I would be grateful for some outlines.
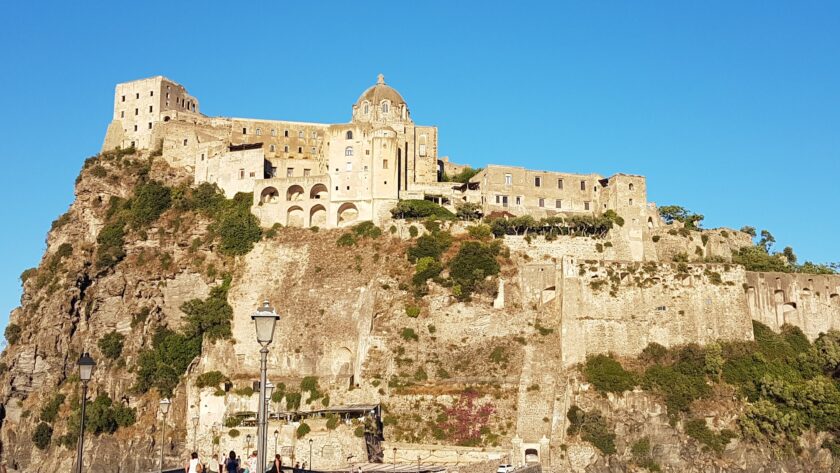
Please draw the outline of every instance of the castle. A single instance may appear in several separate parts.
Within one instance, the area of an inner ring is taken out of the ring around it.
[[[597,215],[612,209],[628,223],[623,230],[635,245],[633,259],[642,259],[642,233],[660,224],[655,207],[647,202],[645,177],[621,174],[605,178],[597,174],[575,174],[527,170],[520,167],[490,165],[466,183],[443,182],[445,176],[464,169],[438,154],[438,127],[418,125],[412,120],[408,105],[400,93],[386,83],[381,73],[375,84],[363,92],[352,106],[349,124],[329,124],[238,118],[208,117],[200,113],[199,102],[180,85],[161,76],[118,84],[115,91],[113,119],[109,126],[102,150],[133,147],[159,150],[170,164],[191,168],[196,184],[208,182],[218,185],[229,198],[239,192],[253,192],[253,211],[263,225],[339,227],[366,220],[380,224],[390,218],[390,211],[400,199],[428,199],[453,209],[466,201],[480,205],[484,213],[501,212],[516,215]]]

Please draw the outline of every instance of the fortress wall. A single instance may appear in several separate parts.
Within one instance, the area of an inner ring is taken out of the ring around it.
[[[597,239],[586,237],[558,236],[556,240],[548,241],[542,236],[532,236],[530,244],[523,236],[505,235],[504,240],[505,245],[509,247],[512,253],[524,253],[536,262],[548,261],[558,263],[565,256],[570,256],[576,259],[585,260],[630,260],[630,254],[619,250],[617,246],[613,244],[610,238],[604,239]],[[598,252],[598,244],[601,244],[602,251]],[[610,246],[606,246],[608,242]]]
[[[739,266],[697,264],[693,265],[673,264],[580,261],[573,258],[564,258],[558,276],[559,303],[557,307],[560,312],[563,360],[565,366],[584,361],[587,355],[612,352],[618,355],[635,356],[651,342],[669,346],[695,342],[701,344],[720,339],[751,340],[753,335],[750,317],[746,309],[744,286],[746,279],[745,271]]]
[[[719,257],[729,261],[733,252],[742,247],[752,245],[752,239],[748,234],[738,231],[724,228],[700,231],[691,231],[688,236],[670,234],[681,229],[675,224],[654,229],[652,235],[658,237],[658,241],[654,243],[657,259],[661,261],[671,261],[676,254],[684,253],[691,259],[698,259],[702,257]],[[708,237],[707,241],[703,243],[703,236]],[[703,254],[699,254],[697,248],[701,250]]]
[[[753,320],[759,321],[777,331],[786,323],[799,327],[812,341],[823,332],[840,329],[840,275],[819,275],[807,274],[746,272],[746,301],[749,313]]]

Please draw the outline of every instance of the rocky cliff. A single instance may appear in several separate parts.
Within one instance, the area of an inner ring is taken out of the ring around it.
[[[685,433],[684,420],[666,415],[661,393],[637,389],[605,396],[592,389],[564,352],[576,363],[589,353],[613,351],[630,356],[652,341],[668,346],[720,338],[746,342],[752,340],[742,270],[652,262],[627,264],[605,261],[602,244],[572,237],[533,245],[517,239],[512,252],[483,229],[468,229],[461,223],[396,222],[381,229],[364,225],[342,230],[275,228],[259,230],[234,200],[225,200],[212,190],[192,188],[189,174],[149,155],[114,151],[88,159],[80,174],[70,210],[54,222],[40,266],[24,273],[21,306],[13,311],[1,361],[2,437],[3,457],[14,470],[39,472],[70,469],[74,463],[80,389],[76,365],[80,352],[89,351],[98,363],[90,387],[86,462],[92,472],[145,471],[154,470],[161,447],[173,467],[194,448],[203,455],[247,447],[243,437],[256,431],[240,414],[256,410],[253,381],[258,379],[258,356],[250,313],[266,298],[282,316],[269,357],[269,377],[279,388],[270,405],[273,412],[312,412],[334,406],[381,404],[386,448],[402,461],[432,461],[541,460],[547,469],[601,472],[655,467],[667,471],[812,471],[837,468],[828,448],[821,448],[827,434],[807,431],[796,454],[782,459],[766,446],[735,438],[716,452]],[[329,416],[288,422],[280,416],[269,428],[278,430],[280,444],[301,459],[313,438],[319,464],[338,468],[349,454],[366,456],[363,435],[369,427],[350,420],[338,427]],[[569,428],[571,407],[600,412],[616,438],[616,451],[605,454]],[[692,416],[707,418],[713,429],[729,428],[736,432],[745,401],[731,391],[693,406]],[[162,394],[174,399],[163,446],[157,405]],[[671,315],[661,332],[645,330],[645,340],[618,340]],[[575,247],[578,264],[549,249]],[[649,442],[646,465],[634,448],[643,437]],[[599,327],[600,335],[575,336],[574,330]],[[723,321],[702,315],[712,309],[733,317]]]

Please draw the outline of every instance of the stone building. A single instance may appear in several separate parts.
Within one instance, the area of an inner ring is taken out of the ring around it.
[[[375,84],[363,92],[352,106],[349,124],[327,124],[241,118],[209,117],[200,114],[197,100],[181,86],[160,76],[121,84],[116,87],[114,119],[108,129],[103,149],[131,146],[159,150],[170,164],[193,169],[196,184],[208,182],[218,185],[229,198],[239,192],[253,192],[253,212],[265,227],[274,225],[339,227],[368,219],[380,224],[390,218],[389,210],[401,199],[431,199],[454,210],[465,201],[480,204],[484,213],[505,212],[515,215],[528,214],[537,217],[559,215],[597,215],[612,208],[629,223],[622,231],[640,241],[644,229],[659,225],[655,208],[647,203],[645,177],[619,174],[606,179],[597,174],[576,174],[527,170],[522,167],[489,165],[468,183],[441,182],[444,177],[465,169],[438,154],[438,128],[414,124],[406,100],[379,75]]]

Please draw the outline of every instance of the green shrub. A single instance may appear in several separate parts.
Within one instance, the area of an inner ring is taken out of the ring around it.
[[[4,332],[5,337],[7,340],[9,345],[14,345],[19,341],[22,330],[20,326],[14,323],[9,323],[6,328]]]
[[[102,354],[107,358],[114,360],[118,359],[121,355],[124,344],[125,336],[115,331],[111,331],[98,340],[97,344]]]
[[[458,173],[452,176],[447,176],[444,174],[441,178],[442,181],[451,182],[467,183],[477,174],[482,171],[482,168],[477,168],[465,167]]]
[[[219,212],[214,229],[221,239],[219,250],[225,255],[241,255],[249,253],[256,242],[260,241],[262,234],[258,219],[250,212],[252,193],[237,193],[233,199],[225,202],[223,209]]]
[[[658,362],[662,361],[668,352],[667,348],[655,342],[650,342],[642,351],[639,357],[641,360],[649,362]]]
[[[139,392],[145,392],[154,387],[164,396],[171,396],[182,375],[194,358],[200,354],[202,342],[201,338],[188,336],[166,329],[159,329],[155,334],[152,341],[152,348],[141,351],[138,358],[137,367],[137,379],[135,387]]]
[[[225,427],[231,428],[240,426],[242,422],[242,418],[237,416],[226,417],[224,423]]]
[[[37,426],[33,433],[32,438],[33,443],[37,448],[41,450],[45,450],[50,445],[53,433],[53,428],[45,422],[40,422]]]
[[[440,231],[420,236],[416,241],[414,245],[407,250],[407,256],[409,261],[414,263],[425,257],[429,257],[436,260],[452,245],[452,238],[450,234]]]
[[[417,237],[419,232],[416,226],[412,225],[409,228],[409,234],[411,238],[413,238]]]
[[[242,386],[244,387],[240,387],[233,390],[233,393],[238,396],[247,397],[254,396],[252,395],[256,392],[255,391],[252,386]]]
[[[301,422],[296,431],[296,438],[300,439],[306,436],[311,430],[311,429],[307,423],[303,422]]]
[[[500,251],[500,244],[485,244],[473,241],[467,241],[462,243],[457,254],[449,263],[450,275],[454,282],[461,287],[462,294],[465,298],[475,289],[476,285],[486,277],[498,274],[500,270],[500,266],[496,258]]]
[[[625,391],[633,389],[636,384],[635,376],[631,373],[625,370],[617,360],[605,355],[595,355],[587,358],[583,372],[587,380],[598,390],[602,393],[621,393]]]
[[[302,396],[301,392],[288,392],[285,397],[286,399],[286,409],[290,411],[294,411],[299,409],[301,404]]]
[[[357,239],[353,233],[348,232],[343,234],[338,238],[336,242],[337,246],[341,246],[345,247],[354,246],[357,244]]]
[[[98,269],[104,269],[112,267],[125,257],[124,244],[124,222],[120,220],[105,225],[100,231],[97,236],[96,265]]]
[[[456,209],[456,217],[461,220],[472,221],[481,219],[483,215],[480,204],[468,202],[457,206]],[[485,227],[489,235],[490,230],[489,226]]]
[[[424,286],[427,280],[435,278],[440,275],[443,269],[442,263],[432,257],[426,256],[417,260],[415,267],[415,273],[412,277],[412,282],[415,287]]]
[[[211,371],[200,374],[196,379],[195,384],[199,389],[203,388],[212,387],[217,387],[221,384],[227,383],[229,381],[227,377],[219,371]]]
[[[428,376],[426,372],[422,367],[418,367],[413,376],[415,381],[422,382],[428,380]]]
[[[186,334],[191,337],[200,337],[206,335],[210,341],[229,338],[231,334],[231,321],[233,317],[233,310],[227,301],[227,296],[231,281],[229,276],[223,280],[222,284],[211,289],[210,294],[205,300],[193,299],[184,303],[180,308],[186,316],[187,327],[185,329]]]
[[[687,421],[684,425],[684,429],[686,434],[700,442],[711,450],[718,454],[722,453],[724,449],[731,439],[736,437],[735,433],[729,430],[725,429],[718,433],[711,431],[704,420],[700,419],[694,419]]]
[[[240,435],[240,431],[236,429],[231,429],[228,433],[229,437],[234,438],[236,438]]]
[[[150,224],[159,218],[161,214],[167,210],[171,204],[171,189],[158,182],[153,180],[138,185],[134,190],[134,197],[130,200],[128,220],[135,228]]]
[[[359,438],[364,437],[365,433],[365,427],[362,425],[358,425],[354,430],[354,435]]]
[[[580,435],[581,439],[590,443],[601,451],[604,455],[609,455],[616,452],[615,441],[616,434],[611,431],[604,418],[599,411],[595,410],[587,412],[575,405],[572,405],[567,413],[569,424],[567,431],[568,435]]]
[[[495,347],[491,353],[489,358],[493,363],[500,364],[504,364],[508,362],[509,358],[506,349],[503,347]]]
[[[53,423],[58,417],[58,413],[61,406],[64,402],[66,398],[64,394],[57,393],[41,408],[40,415],[40,420],[44,422]]]
[[[335,430],[337,427],[340,421],[340,419],[337,415],[333,414],[329,414],[327,417],[326,428],[329,430]]]
[[[473,238],[481,240],[486,240],[493,236],[492,230],[490,226],[485,224],[479,224],[468,227],[468,234]]]
[[[656,462],[654,462],[650,455],[651,451],[650,441],[648,437],[644,437],[633,443],[631,447],[631,451],[633,462],[640,467],[645,468],[649,471],[654,472],[658,472],[662,470]]]
[[[403,328],[400,334],[400,335],[403,340],[410,341],[418,341],[419,339],[418,335],[415,332],[412,328]]]
[[[361,238],[370,238],[375,239],[381,236],[382,232],[380,228],[375,225],[372,221],[364,221],[352,227],[352,232],[357,236]]]
[[[417,318],[420,314],[421,310],[420,307],[414,306],[406,306],[405,311],[406,315],[409,317],[413,318]]]
[[[424,200],[402,200],[390,211],[394,219],[407,219],[433,217],[444,220],[451,220],[456,217],[453,213],[441,206],[433,202]]]
[[[660,241],[661,237],[660,235],[656,235],[652,236],[652,241],[655,243],[659,241]]]

